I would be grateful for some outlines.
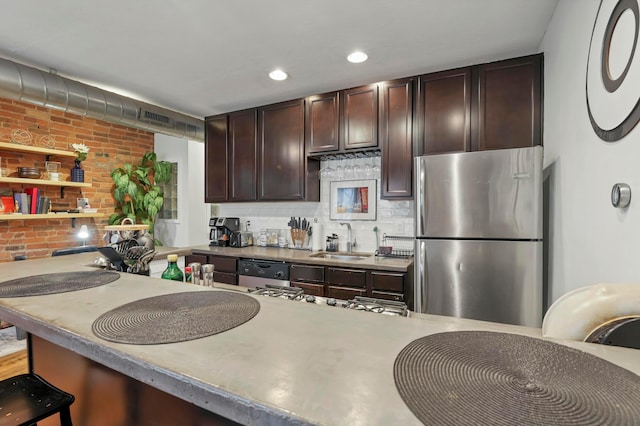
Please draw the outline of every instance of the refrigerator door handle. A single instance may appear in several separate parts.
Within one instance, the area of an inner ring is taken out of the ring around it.
[[[423,240],[417,239],[415,240],[414,255],[414,278],[414,312],[425,313],[427,306],[427,286],[426,288],[427,280],[426,245]]]

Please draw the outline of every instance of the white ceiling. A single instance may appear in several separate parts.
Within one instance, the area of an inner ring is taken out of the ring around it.
[[[536,53],[558,0],[181,0],[15,0],[2,3],[3,22],[0,28],[0,57],[45,70],[54,69],[60,75],[176,111],[199,117],[237,110],[378,81]],[[346,55],[356,49],[365,50],[370,59],[362,64],[349,64]],[[271,81],[266,74],[278,66],[287,71],[291,77],[283,82]]]

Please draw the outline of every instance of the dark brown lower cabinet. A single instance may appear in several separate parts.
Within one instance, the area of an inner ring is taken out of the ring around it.
[[[304,294],[346,300],[352,299],[356,296],[364,296],[404,302],[409,305],[410,300],[411,271],[401,272],[347,268],[319,265],[297,264],[290,264],[290,285],[304,289]],[[237,271],[237,258],[214,255],[205,255],[196,253],[186,257],[186,264],[194,262],[215,264],[214,281],[222,283],[238,285]]]
[[[321,296],[325,296],[324,284],[310,283],[298,281],[291,281],[291,286],[298,287],[304,290],[304,294],[308,295]]]
[[[356,296],[366,296],[366,289],[350,288],[347,287],[335,286],[330,285],[326,287],[326,296],[330,298],[334,298],[344,300],[348,300],[352,299]]]
[[[372,296],[371,297],[378,299],[390,300],[400,302],[405,302],[404,294],[400,293],[394,293],[390,292],[378,291],[373,290],[372,292]]]
[[[302,288],[306,294],[318,296],[325,296],[324,281],[324,266],[303,265],[294,264],[290,266],[290,275],[291,285],[297,287]]]
[[[350,287],[357,287],[366,288],[366,270],[349,269],[329,267],[327,269],[326,283],[332,285],[338,285]]]
[[[212,255],[205,255],[196,253],[185,257],[185,265],[189,265],[191,263],[210,264],[214,264],[214,281],[227,284],[234,285],[238,285],[237,270],[237,259],[233,257],[229,257]]]
[[[326,272],[324,282],[324,296],[345,300],[352,299],[356,296],[365,296],[395,301],[406,302],[410,299],[405,293],[409,291],[410,281],[408,273],[398,272],[330,267],[326,267]],[[291,269],[292,282],[303,277],[305,281],[314,280],[313,289],[319,292],[320,281],[324,267],[304,265],[293,265]],[[318,293],[311,293],[317,295],[322,295]]]

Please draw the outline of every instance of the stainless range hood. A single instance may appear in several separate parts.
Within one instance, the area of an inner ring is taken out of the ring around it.
[[[159,107],[63,77],[0,58],[0,97],[11,99],[72,113],[121,125],[197,141],[204,141],[204,120]]]

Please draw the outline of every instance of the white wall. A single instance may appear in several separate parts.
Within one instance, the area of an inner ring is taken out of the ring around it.
[[[549,225],[551,237],[549,242],[550,260],[549,264],[550,296],[552,300],[573,289],[602,282],[629,282],[640,283],[640,218],[638,212],[640,202],[640,125],[618,142],[608,143],[601,140],[593,131],[588,116],[585,91],[587,62],[590,38],[599,4],[598,0],[560,0],[540,47],[545,56],[544,128],[545,167],[550,179]],[[613,208],[610,202],[611,186],[617,182],[627,182],[636,195],[627,211]],[[607,108],[615,109],[617,105],[611,104]],[[640,93],[632,93],[637,100]],[[638,75],[626,77],[638,79]],[[640,60],[637,54],[634,61]]]
[[[204,202],[204,143],[182,139],[166,135],[156,134],[154,141],[154,149],[159,160],[163,160],[178,163],[178,219],[174,220],[164,219],[158,219],[155,226],[155,238],[159,239],[165,246],[180,247],[208,244],[208,232],[209,208]]]

